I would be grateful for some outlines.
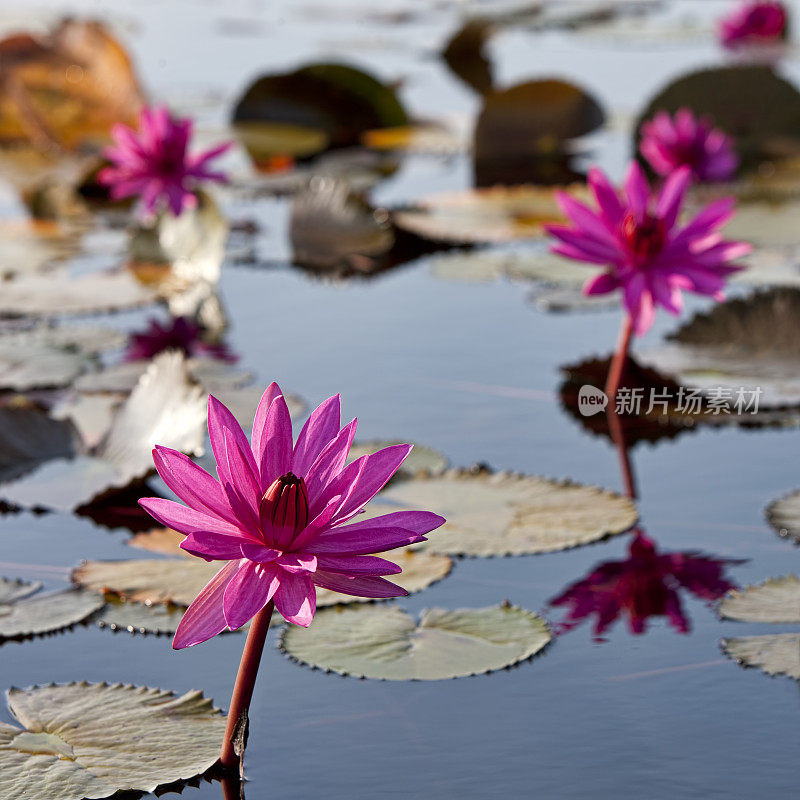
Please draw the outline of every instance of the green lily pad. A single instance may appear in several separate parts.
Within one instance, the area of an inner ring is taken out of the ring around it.
[[[447,457],[438,451],[422,445],[415,444],[410,454],[395,475],[393,479],[404,479],[413,478],[417,473],[424,472],[435,474],[439,474],[445,471],[449,465]],[[377,440],[364,442],[355,442],[351,448],[348,458],[349,463],[364,455],[372,454],[384,448],[403,443],[393,440],[389,441]]]
[[[12,316],[27,316],[50,318],[72,315],[99,314],[144,306],[156,302],[160,295],[154,288],[143,286],[127,271],[109,271],[74,276],[60,272],[52,272],[45,275],[32,275],[5,282],[0,297],[0,314]]]
[[[698,116],[709,115],[714,121],[715,126],[733,136],[746,168],[783,151],[789,143],[796,149],[800,144],[800,93],[790,82],[776,74],[770,67],[757,65],[740,65],[704,69],[679,77],[658,93],[643,112],[635,127],[638,136],[642,122],[651,119],[659,110],[674,113],[680,108],[689,108]]]
[[[758,668],[770,676],[783,675],[800,680],[800,634],[785,633],[722,639],[721,645],[723,652],[743,666]]]
[[[573,483],[506,473],[473,472],[466,470],[451,470],[439,476],[426,476],[393,484],[379,495],[373,513],[384,513],[397,507],[423,508],[442,515],[448,521],[419,547],[427,551],[460,556],[496,556],[534,554],[558,551],[594,542],[629,530],[636,523],[637,511],[631,500],[609,491]]]
[[[747,587],[743,590],[730,592],[719,605],[719,613],[724,618],[750,622],[781,623],[800,623],[800,579],[793,574],[778,578],[771,578],[761,584]]]
[[[557,204],[553,188],[529,185],[509,187],[502,186],[445,193],[420,198],[411,208],[394,211],[391,218],[398,227],[428,240],[458,244],[496,243],[516,240],[541,238],[545,236],[544,225],[550,223],[562,223],[566,221]],[[582,190],[575,188],[576,195]]]
[[[110,428],[96,447],[90,449],[78,439],[74,426],[68,421],[51,421],[59,436],[60,448],[47,460],[40,457],[24,475],[5,484],[0,491],[0,495],[10,503],[24,507],[41,507],[69,512],[111,489],[122,488],[153,470],[152,449],[158,443],[190,454],[202,452],[205,434],[206,398],[201,389],[188,375],[182,354],[172,351],[157,356],[123,405],[116,411]],[[37,454],[27,440],[38,441],[41,434],[36,428],[30,431],[26,427],[23,442],[16,447],[25,453],[29,447]],[[7,435],[13,445],[20,432],[11,430]],[[64,452],[65,439],[70,448]]]
[[[797,359],[800,354],[800,337],[796,323],[800,309],[800,289],[775,288],[718,304],[706,313],[698,314],[668,337],[669,345],[636,354],[640,361],[664,374],[674,376],[682,385],[707,391],[720,388],[734,394],[742,388],[750,393],[760,388],[758,408],[769,408],[800,405],[800,379],[797,374]]]
[[[796,544],[800,544],[800,489],[788,495],[773,502],[767,507],[766,512],[767,519],[771,526],[783,537],[790,537]]]
[[[327,609],[318,613],[310,627],[287,626],[281,637],[281,648],[294,659],[310,666],[344,675],[385,680],[439,680],[486,673],[509,667],[527,659],[542,650],[551,638],[546,622],[535,614],[514,606],[505,604],[477,609],[428,609],[418,622],[397,606],[367,606]]]
[[[169,604],[186,608],[221,567],[221,562],[207,562],[201,559],[189,557],[170,559],[132,559],[112,561],[87,561],[72,572],[72,580],[76,585],[103,596],[110,595],[126,601],[128,605],[140,603],[149,606]],[[411,593],[420,591],[448,575],[453,565],[449,557],[421,552],[395,551],[385,556],[402,567],[404,572],[392,577],[393,581]],[[317,588],[318,606],[363,602],[368,600]],[[109,610],[109,621],[118,620],[120,624],[130,617],[122,605]],[[161,623],[174,619],[173,615],[161,619]]]
[[[217,760],[226,722],[225,716],[196,690],[179,697],[168,691],[120,684],[91,684],[82,682],[63,685],[36,686],[26,689],[11,688],[7,693],[8,707],[22,727],[0,723],[0,796],[41,800],[82,800],[86,798],[105,798],[119,791],[152,792],[160,786],[191,778],[206,772]]]
[[[185,607],[164,604],[148,605],[136,602],[116,601],[111,600],[107,603],[95,620],[99,627],[109,629],[115,632],[127,632],[133,634],[173,635],[186,610]]]
[[[36,594],[41,588],[41,583],[28,583],[0,578],[0,641],[27,637],[60,631],[85,620],[102,606],[103,602],[92,594],[74,589],[40,595]]]

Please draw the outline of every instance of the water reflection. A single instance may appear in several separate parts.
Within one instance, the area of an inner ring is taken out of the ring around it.
[[[600,563],[585,577],[569,586],[559,595],[549,601],[550,605],[569,609],[559,628],[561,633],[571,630],[590,618],[594,618],[593,635],[598,642],[619,618],[625,619],[631,634],[639,635],[646,632],[649,618],[666,617],[670,625],[679,633],[689,633],[691,622],[681,600],[681,592],[711,602],[737,586],[725,574],[728,567],[742,562],[741,560],[717,558],[694,551],[676,552],[659,552],[655,542],[640,528],[636,528],[628,548],[628,559]]]

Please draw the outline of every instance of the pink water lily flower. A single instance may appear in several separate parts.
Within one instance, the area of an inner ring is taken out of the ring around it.
[[[157,319],[151,318],[146,329],[130,335],[124,358],[128,361],[149,359],[166,350],[173,349],[181,351],[188,357],[195,356],[215,359],[232,363],[238,360],[237,356],[230,351],[224,342],[211,342],[206,340],[203,327],[193,319],[188,317],[174,317],[163,323]]]
[[[110,187],[111,198],[116,199],[139,196],[147,213],[152,214],[167,205],[176,217],[185,209],[195,208],[197,204],[196,190],[203,181],[227,182],[226,174],[210,169],[210,162],[228,150],[232,143],[225,143],[201,153],[189,154],[188,150],[193,124],[191,120],[173,118],[165,107],[144,108],[140,115],[138,132],[122,124],[113,125],[112,132],[115,146],[104,149],[104,155],[113,164],[99,172],[98,180]]]
[[[739,164],[739,159],[735,151],[732,138],[720,130],[714,128],[708,119],[695,117],[689,108],[680,108],[672,118],[665,110],[657,113],[652,120],[644,123],[641,130],[640,152],[657,174],[665,177],[685,165],[690,169],[694,178],[700,181],[723,181],[733,176]]]
[[[675,171],[667,179],[660,193],[653,194],[642,169],[636,161],[630,164],[624,183],[624,193],[620,195],[601,170],[594,168],[588,174],[588,184],[599,206],[595,211],[562,191],[557,196],[560,207],[573,225],[547,225],[546,230],[560,241],[551,250],[570,259],[607,266],[607,270],[589,280],[584,287],[584,295],[604,294],[620,289],[636,335],[644,335],[653,323],[656,306],[661,306],[671,313],[680,314],[683,290],[723,299],[722,289],[728,276],[742,268],[731,263],[752,250],[748,243],[724,240],[719,229],[734,215],[733,199],[721,199],[710,204],[683,226],[677,222],[692,174],[687,166]]]
[[[187,535],[180,547],[195,556],[227,562],[193,602],[179,624],[172,647],[178,649],[199,644],[227,629],[239,629],[271,601],[287,621],[306,627],[312,622],[316,607],[316,586],[355,596],[386,598],[407,595],[406,591],[382,576],[400,573],[401,567],[371,554],[425,541],[425,535],[445,522],[441,516],[423,511],[400,511],[361,521],[352,521],[398,469],[411,450],[412,445],[394,445],[345,465],[356,429],[356,419],[340,429],[340,396],[325,400],[308,418],[294,445],[289,410],[279,387],[274,383],[267,388],[256,411],[251,444],[230,411],[213,396],[209,397],[208,425],[219,481],[182,454],[161,446],[154,449],[154,464],[166,484],[186,505],[160,498],[144,498],[140,504],[159,522]]]
[[[718,31],[720,41],[724,47],[731,49],[745,45],[774,43],[786,38],[788,15],[785,5],[780,2],[754,2],[747,0],[720,21]]]

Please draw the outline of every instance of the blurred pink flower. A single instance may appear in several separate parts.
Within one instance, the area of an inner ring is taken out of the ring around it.
[[[228,408],[209,396],[208,428],[219,477],[218,481],[179,452],[158,446],[154,451],[155,466],[168,487],[188,505],[158,498],[145,498],[139,502],[158,522],[188,535],[180,546],[194,556],[227,562],[193,602],[180,622],[172,647],[179,649],[201,643],[227,629],[239,629],[271,601],[286,620],[305,627],[311,623],[316,609],[315,585],[353,596],[384,598],[407,595],[406,591],[381,576],[401,573],[401,567],[371,554],[420,542],[445,519],[425,511],[400,511],[347,525],[388,481],[411,451],[412,445],[394,445],[345,465],[356,429],[356,419],[340,429],[340,396],[325,400],[308,418],[294,446],[288,407],[277,384],[267,387],[254,417],[252,446]]]
[[[649,617],[666,617],[673,628],[682,634],[690,630],[690,621],[683,608],[679,592],[684,590],[703,600],[713,601],[737,586],[725,577],[725,568],[744,562],[739,560],[711,558],[695,552],[658,553],[654,542],[641,532],[637,532],[629,547],[629,558],[622,561],[611,561],[600,564],[586,577],[568,587],[562,594],[550,601],[550,605],[569,607],[569,612],[560,627],[562,633],[570,630],[590,617],[595,616],[593,635],[600,638],[620,616],[627,617],[629,630],[634,634],[645,633]]]
[[[732,261],[750,252],[752,248],[748,243],[724,240],[719,230],[733,215],[733,199],[721,199],[707,206],[684,226],[678,226],[678,218],[691,176],[690,169],[684,167],[672,173],[657,196],[653,194],[641,167],[635,161],[630,164],[624,183],[624,195],[620,195],[600,169],[592,168],[587,180],[599,208],[595,211],[563,192],[558,193],[559,205],[573,225],[547,225],[546,230],[560,241],[552,247],[553,252],[574,260],[608,266],[607,270],[585,283],[584,293],[588,295],[610,293],[620,288],[637,336],[644,334],[652,325],[657,304],[674,314],[682,312],[682,290],[711,296],[720,301],[726,277],[740,269]]]
[[[150,359],[159,353],[169,349],[176,349],[188,356],[201,356],[233,363],[239,359],[231,352],[224,343],[207,342],[204,338],[204,330],[196,321],[188,317],[174,317],[165,324],[154,318],[149,319],[148,328],[144,331],[131,333],[125,354],[125,361]]]
[[[694,178],[700,181],[721,181],[730,178],[738,167],[739,159],[734,149],[733,140],[720,130],[713,128],[709,120],[695,117],[689,108],[680,108],[673,117],[663,111],[656,114],[652,120],[642,124],[640,151],[655,172],[665,177],[684,165],[690,169]]]
[[[719,21],[718,33],[721,44],[727,48],[735,48],[745,45],[774,43],[786,37],[788,14],[786,8],[782,2],[755,2],[748,0]]]
[[[138,132],[120,123],[111,128],[115,145],[104,150],[104,156],[114,164],[101,170],[97,179],[102,183],[108,185],[113,199],[139,196],[147,213],[154,213],[164,205],[168,205],[177,217],[184,208],[193,208],[198,204],[194,192],[202,181],[226,182],[225,173],[212,171],[209,167],[211,161],[226,151],[232,143],[226,143],[204,152],[191,155],[186,151],[192,134],[192,121],[173,118],[165,107],[145,108],[141,113]]]

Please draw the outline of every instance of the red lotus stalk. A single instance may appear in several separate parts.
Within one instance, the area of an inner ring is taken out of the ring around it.
[[[249,711],[259,667],[273,612],[274,604],[271,600],[253,619],[250,628],[243,652],[231,700],[223,743],[220,755],[220,765],[226,769],[233,769],[239,766],[240,756],[236,754],[234,742],[239,732],[238,728],[243,714]]]
[[[619,388],[624,375],[624,371],[628,358],[628,351],[633,333],[634,325],[632,316],[626,313],[621,328],[617,348],[612,359],[605,389],[605,392],[609,399],[609,403],[613,406],[615,397]]]

